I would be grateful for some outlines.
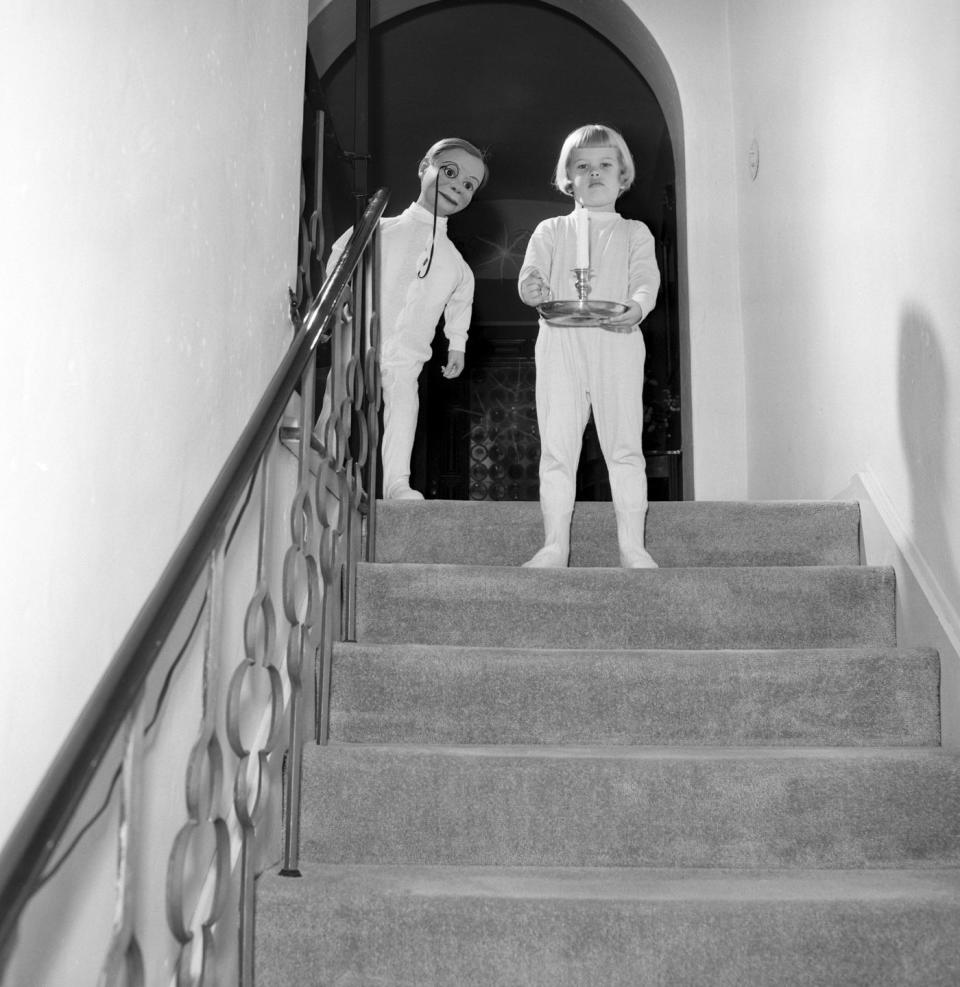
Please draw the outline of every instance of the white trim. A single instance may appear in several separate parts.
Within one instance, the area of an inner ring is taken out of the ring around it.
[[[960,750],[960,616],[943,589],[876,475],[868,468],[853,477],[849,486],[836,499],[859,501],[861,512],[862,561],[866,564],[894,566],[897,578],[897,633],[899,647],[934,647],[940,652],[941,680],[941,732],[944,746]]]
[[[857,476],[880,516],[896,546],[913,575],[946,635],[955,649],[960,653],[960,616],[943,590],[935,575],[901,520],[892,502],[873,471],[868,468]]]

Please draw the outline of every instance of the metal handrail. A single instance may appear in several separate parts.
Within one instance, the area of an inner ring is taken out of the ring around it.
[[[283,413],[290,396],[336,312],[337,303],[377,227],[390,195],[384,188],[373,195],[344,252],[303,321],[301,328],[272,378],[252,416],[150,596],[142,608],[0,853],[0,971],[13,943],[18,920],[120,727],[137,697],[221,535]]]

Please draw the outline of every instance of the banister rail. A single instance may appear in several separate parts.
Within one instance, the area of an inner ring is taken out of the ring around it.
[[[383,188],[371,198],[349,244],[302,323],[248,423],[157,584],[128,631],[106,671],[0,853],[0,977],[15,943],[20,916],[39,883],[98,768],[142,693],[150,671],[225,531],[231,515],[251,480],[271,439],[277,439],[278,425],[297,383],[302,381],[319,343],[329,338],[330,327],[338,322],[338,305],[375,234],[389,196]],[[372,513],[376,489],[370,489],[369,509]],[[309,441],[299,455],[310,456]],[[360,320],[352,319],[355,339]],[[313,403],[304,399],[304,410]]]

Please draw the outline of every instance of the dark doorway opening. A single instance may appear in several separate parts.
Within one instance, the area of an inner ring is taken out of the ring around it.
[[[462,136],[488,150],[492,179],[471,206],[450,220],[449,233],[476,274],[476,289],[465,373],[449,382],[438,372],[446,359],[446,340],[438,329],[433,356],[421,376],[421,413],[413,464],[413,484],[430,497],[458,499],[536,499],[539,450],[533,396],[533,348],[537,330],[535,313],[519,301],[516,277],[529,234],[540,219],[569,210],[572,202],[550,186],[550,175],[564,135],[588,121],[608,123],[624,134],[636,161],[638,181],[617,205],[623,216],[644,221],[657,239],[662,281],[657,307],[643,324],[648,356],[643,386],[646,417],[644,440],[651,499],[682,499],[681,381],[677,295],[675,160],[664,115],[647,83],[614,44],[573,17],[534,0],[466,0],[423,7],[374,27],[370,41],[370,133],[369,188],[391,188],[390,214],[398,213],[418,196],[417,164],[425,149],[439,137]],[[353,222],[353,201],[343,177],[353,143],[354,60],[352,47],[320,79],[328,126],[323,213],[328,243]],[[583,500],[610,499],[606,470],[592,424],[584,435],[577,494]]]

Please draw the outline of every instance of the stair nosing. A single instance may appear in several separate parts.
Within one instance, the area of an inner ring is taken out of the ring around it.
[[[415,880],[425,885],[422,893],[435,897],[438,888],[467,883],[466,889],[447,891],[450,896],[493,898],[499,897],[546,898],[561,892],[618,889],[614,894],[587,894],[587,900],[597,897],[668,900],[689,897],[691,889],[703,895],[700,900],[742,900],[744,890],[766,889],[762,900],[839,900],[825,890],[847,887],[850,900],[856,898],[855,889],[876,893],[879,888],[890,889],[882,898],[921,897],[931,889],[942,888],[949,896],[960,896],[960,866],[920,867],[915,866],[816,868],[766,867],[748,868],[641,866],[501,865],[406,863],[328,863],[308,858],[300,863],[306,881],[321,881],[331,876],[383,884]],[[501,889],[507,884],[541,885],[538,893],[504,894]],[[278,881],[284,880],[275,872],[267,874]],[[402,893],[411,893],[407,886]]]
[[[496,759],[663,761],[733,761],[844,760],[861,761],[884,758],[899,761],[921,758],[954,759],[960,762],[960,752],[938,745],[822,746],[737,745],[733,746],[697,745],[519,744],[446,744],[354,742],[332,740],[325,745],[312,748],[312,756],[321,757],[324,750],[359,751],[428,756],[473,757],[479,760]]]

